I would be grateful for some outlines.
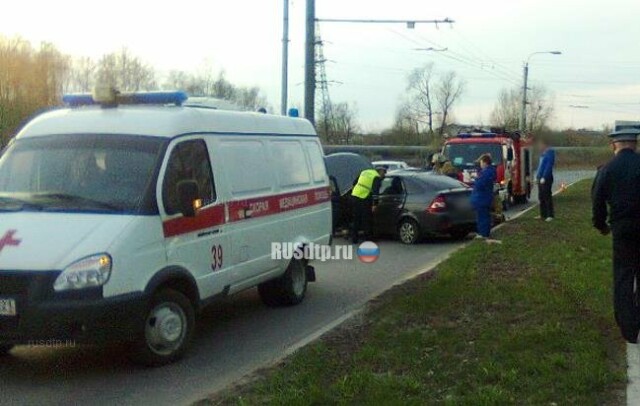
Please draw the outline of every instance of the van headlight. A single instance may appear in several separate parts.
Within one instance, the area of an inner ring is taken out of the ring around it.
[[[54,291],[74,290],[100,286],[104,285],[108,280],[110,276],[112,265],[112,258],[107,254],[100,254],[87,257],[79,260],[66,267],[56,280],[54,284]]]

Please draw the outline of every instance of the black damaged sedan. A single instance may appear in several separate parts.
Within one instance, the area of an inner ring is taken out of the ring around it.
[[[463,183],[449,177],[428,172],[419,172],[404,171],[391,173],[383,180],[380,190],[380,194],[376,197],[377,205],[374,215],[374,224],[375,234],[379,236],[396,236],[402,242],[406,244],[414,244],[424,237],[446,235],[456,239],[463,239],[476,228],[476,222],[475,213],[470,203],[471,188]]]

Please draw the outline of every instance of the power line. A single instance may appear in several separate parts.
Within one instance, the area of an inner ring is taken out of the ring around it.
[[[438,56],[456,61],[468,66],[472,66],[480,70],[501,80],[511,82],[509,83],[516,85],[520,84],[514,79],[508,76],[503,73],[485,70],[481,65],[478,65],[477,61],[468,58],[463,55],[459,55],[457,52],[450,51],[446,52],[438,53]],[[393,33],[400,36],[406,40],[418,45],[424,45],[420,41],[405,35],[399,32],[394,30],[389,30]],[[443,46],[439,44],[427,39],[423,39],[427,42],[436,46]]]
[[[353,23],[376,24],[406,24],[408,28],[413,29],[416,24],[435,24],[436,26],[439,24],[452,24],[456,21],[448,18],[442,19],[420,20],[412,20],[390,19],[336,19],[328,18],[320,19],[316,19],[317,22],[330,23]]]

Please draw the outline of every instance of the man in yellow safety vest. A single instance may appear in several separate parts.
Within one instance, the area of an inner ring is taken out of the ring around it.
[[[373,230],[373,212],[374,208],[373,201],[373,197],[379,193],[380,185],[382,180],[386,174],[386,167],[378,167],[375,169],[367,169],[361,172],[358,179],[353,188],[351,196],[352,198],[352,206],[353,220],[351,232],[351,237],[354,244],[358,244],[360,231],[363,231],[365,240],[371,239]]]

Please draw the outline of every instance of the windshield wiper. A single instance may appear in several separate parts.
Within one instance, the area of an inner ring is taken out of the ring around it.
[[[96,200],[89,198],[65,193],[57,192],[52,192],[50,193],[40,193],[32,195],[36,198],[52,199],[64,202],[69,204],[73,204],[77,205],[95,207],[111,211],[120,211],[124,209],[119,206],[109,203]]]

